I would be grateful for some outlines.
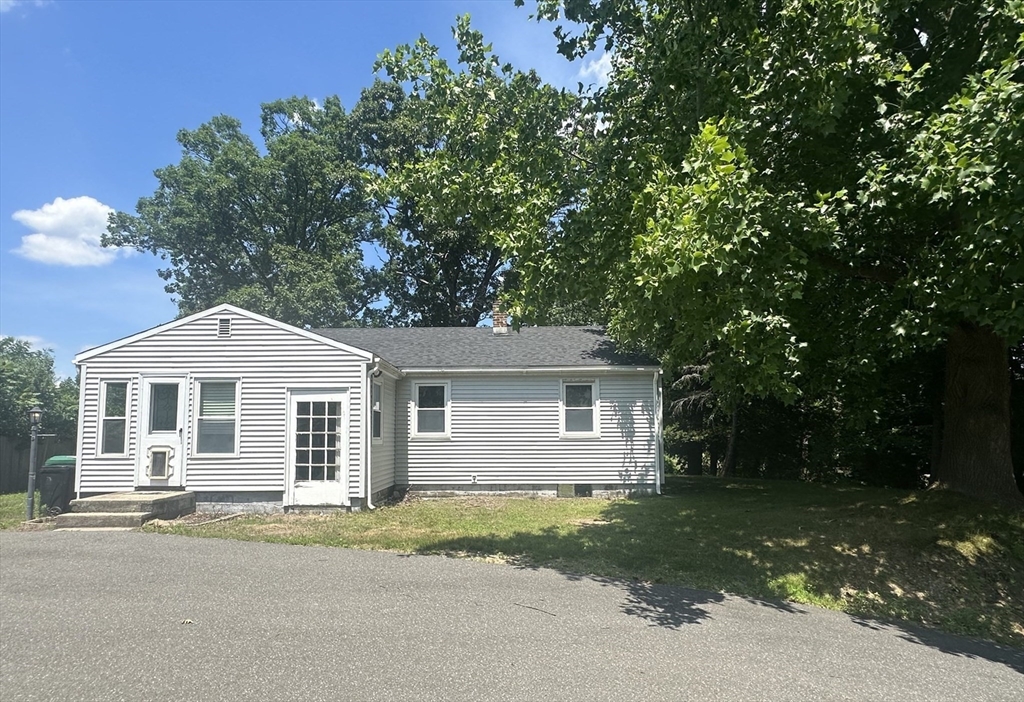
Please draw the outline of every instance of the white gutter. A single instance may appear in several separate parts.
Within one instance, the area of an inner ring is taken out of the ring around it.
[[[387,369],[381,367],[382,358],[374,355],[374,367],[370,368],[370,363],[367,363],[367,374],[362,380],[362,402],[367,406],[363,424],[366,444],[366,469],[362,477],[367,487],[367,510],[376,510],[373,499],[374,487],[371,482],[370,467],[374,457],[373,446],[374,442],[373,435],[374,417],[373,396],[370,391],[372,378],[378,378],[381,374],[391,376]]]
[[[405,373],[382,358],[378,357],[374,357],[375,369],[380,374],[385,375],[397,381],[404,377]]]
[[[601,366],[537,367],[515,368],[486,368],[482,367],[464,368],[408,368],[402,370],[405,375],[442,375],[465,374],[550,374],[601,374],[631,372],[651,372],[660,373],[661,369],[657,366]]]

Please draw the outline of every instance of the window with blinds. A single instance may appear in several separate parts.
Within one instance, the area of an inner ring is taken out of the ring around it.
[[[237,381],[199,381],[199,410],[197,422],[197,433],[196,454],[236,454],[237,418]]]

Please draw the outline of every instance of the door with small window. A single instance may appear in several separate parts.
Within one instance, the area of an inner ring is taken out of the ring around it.
[[[187,377],[143,377],[141,385],[140,439],[136,465],[136,486],[144,488],[175,488],[183,485],[185,464],[184,435],[187,394]]]
[[[300,506],[339,506],[347,504],[348,484],[347,466],[348,444],[348,397],[347,392],[291,391],[289,405],[288,488],[288,504]]]

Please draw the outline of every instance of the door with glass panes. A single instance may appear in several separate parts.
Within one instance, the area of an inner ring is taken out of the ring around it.
[[[343,391],[294,391],[290,392],[289,409],[288,475],[289,503],[293,505],[344,505],[347,493],[348,394]]]
[[[136,485],[141,488],[180,487],[183,483],[185,464],[184,440],[185,412],[187,393],[187,378],[183,376],[143,376],[141,384],[141,403],[139,421],[140,430],[136,469]]]

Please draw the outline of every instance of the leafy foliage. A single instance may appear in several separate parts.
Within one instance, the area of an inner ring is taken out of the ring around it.
[[[387,300],[385,319],[388,324],[434,326],[475,326],[490,309],[498,290],[506,260],[499,249],[487,241],[472,217],[439,220],[434,216],[429,199],[423,200],[404,186],[403,174],[417,170],[425,162],[444,157],[445,137],[428,133],[429,125],[423,119],[419,95],[408,95],[401,84],[378,80],[363,93],[353,112],[363,145],[365,164],[372,179],[371,193],[384,220],[380,245],[386,255],[381,272],[383,294]]]
[[[459,54],[459,71],[450,65],[426,39],[382,53],[378,64],[393,84],[409,88],[400,107],[416,135],[413,148],[404,148],[386,166],[381,191],[398,232],[408,232],[388,244],[393,257],[392,278],[414,282],[405,288],[400,283],[391,287],[400,319],[414,309],[435,319],[443,308],[452,309],[454,300],[464,300],[463,307],[451,316],[460,323],[476,324],[501,286],[511,288],[521,269],[529,269],[540,260],[530,248],[531,242],[544,240],[556,220],[571,213],[583,188],[584,169],[568,149],[582,141],[579,136],[593,131],[593,119],[583,115],[578,97],[542,83],[534,71],[523,73],[501,62],[464,15],[453,29]],[[512,280],[500,278],[514,249]]]
[[[594,101],[608,126],[598,144],[599,165],[584,216],[558,231],[559,243],[571,251],[604,251],[603,261],[612,272],[611,287],[573,279],[583,297],[600,296],[612,312],[612,326],[623,337],[641,340],[684,363],[711,348],[718,387],[748,396],[796,398],[809,375],[833,385],[852,374],[866,378],[893,349],[938,343],[946,329],[964,319],[995,328],[1006,340],[1024,336],[1024,270],[1020,258],[1021,154],[1021,9],[1014,4],[874,3],[815,2],[812,12],[801,2],[639,5],[610,2],[540,2],[540,15],[584,22],[583,33],[574,37],[561,30],[564,52],[579,55],[604,36],[615,54],[612,82]],[[557,275],[571,273],[573,257],[550,256],[548,270]],[[528,314],[536,303],[524,296],[519,303]]]
[[[545,290],[550,279],[566,281],[575,296],[602,303],[614,334],[660,352],[672,368],[706,360],[711,366],[711,381],[727,407],[755,399],[836,403],[845,410],[884,394],[884,378],[896,358],[939,346],[955,326],[997,335],[1008,347],[1024,336],[1024,219],[1024,93],[1024,12],[1018,2],[882,1],[639,3],[540,0],[539,17],[577,22],[581,30],[556,29],[564,53],[578,57],[600,45],[613,53],[611,82],[590,104],[603,121],[592,156],[595,164],[581,212],[526,244],[508,239],[510,251],[528,250],[539,259],[522,271],[523,283],[513,314],[537,316],[545,303],[526,291]],[[605,276],[580,275],[579,260],[593,260]]]
[[[0,435],[26,441],[29,435],[28,411],[37,405],[44,411],[42,423],[44,432],[55,433],[60,438],[70,438],[76,436],[78,403],[78,381],[72,378],[57,379],[54,372],[54,359],[52,353],[46,350],[33,350],[28,342],[4,335],[0,340]]]
[[[365,192],[360,163],[360,148],[352,122],[337,98],[328,98],[322,106],[304,98],[292,98],[262,105],[263,152],[243,133],[239,120],[220,115],[193,131],[183,130],[177,135],[184,152],[180,163],[157,170],[159,187],[152,197],[139,199],[136,216],[121,212],[112,215],[105,243],[158,253],[171,263],[161,274],[184,315],[226,300],[297,325],[330,326],[359,323],[376,295],[376,277],[363,265],[360,243],[375,238],[374,214]]]

